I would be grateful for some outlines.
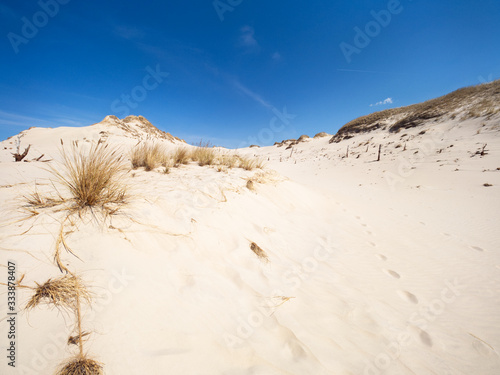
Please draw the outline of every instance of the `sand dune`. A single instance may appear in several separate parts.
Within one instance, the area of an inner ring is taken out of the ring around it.
[[[83,329],[90,333],[84,349],[103,365],[107,374],[438,374],[497,374],[500,367],[500,238],[498,229],[500,206],[500,155],[499,116],[429,122],[394,134],[378,129],[330,144],[329,137],[308,138],[286,150],[287,145],[237,150],[239,154],[262,158],[267,164],[264,170],[228,169],[225,173],[191,163],[171,170],[168,175],[158,171],[130,170],[122,182],[130,186],[130,201],[115,214],[107,217],[88,211],[64,224],[65,238],[75,255],[64,252],[61,260],[82,278],[93,295],[93,307],[83,306]],[[23,197],[35,189],[42,194],[67,193],[53,179],[46,167],[60,162],[60,138],[67,145],[76,140],[84,147],[100,141],[120,148],[124,154],[140,139],[155,138],[170,151],[185,143],[173,137],[159,138],[148,133],[136,118],[127,122],[134,132],[106,122],[85,128],[32,129],[22,133],[20,149],[32,143],[28,161],[45,154],[40,161],[13,163],[16,138],[1,142],[0,157],[0,246],[3,266],[12,259],[26,286],[62,275],[53,260],[55,244],[66,212],[51,208],[40,209],[38,215],[28,218]],[[2,374],[49,374],[76,351],[65,343],[75,331],[73,316],[47,305],[18,315],[18,369],[2,367]],[[29,291],[17,289],[20,308],[30,297]],[[485,155],[476,154],[487,143]],[[381,161],[375,160],[381,144]],[[261,249],[260,257],[252,243]]]

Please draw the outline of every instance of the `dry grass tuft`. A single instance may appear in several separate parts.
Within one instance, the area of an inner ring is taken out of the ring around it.
[[[187,164],[190,161],[191,157],[190,152],[187,148],[183,147],[181,147],[176,149],[172,156],[173,162],[173,166],[177,167],[183,164]]]
[[[222,155],[219,160],[220,164],[226,166],[231,169],[237,167],[239,164],[239,157],[235,155]]]
[[[261,159],[255,158],[244,157],[240,157],[240,168],[242,168],[246,170],[252,170],[256,168],[262,169],[264,167],[264,163]]]
[[[56,199],[54,198],[42,196],[39,192],[35,190],[35,191],[27,195],[23,196],[23,197],[26,202],[28,207],[33,208],[50,208],[58,205],[64,203],[64,198],[60,197]]]
[[[104,375],[103,366],[98,362],[89,358],[82,356],[77,356],[66,363],[57,373],[57,375]]]
[[[52,172],[62,185],[66,187],[71,194],[75,209],[80,210],[89,207],[98,207],[105,208],[110,204],[125,204],[127,196],[126,187],[121,181],[123,176],[127,169],[123,159],[119,152],[100,142],[90,148],[89,152],[85,152],[74,143],[71,154],[67,153],[64,148],[62,150],[63,164],[61,169],[52,168]]]
[[[270,170],[266,171],[260,171],[254,174],[250,179],[256,183],[264,184],[269,183],[276,183],[284,181],[285,179],[284,177],[279,175],[276,171]]]
[[[71,275],[66,275],[56,279],[50,279],[42,285],[38,284],[36,288],[30,288],[35,290],[35,294],[31,297],[26,306],[27,311],[43,304],[52,304],[57,307],[72,310],[76,309],[77,300],[82,298],[88,302],[92,299],[89,293],[78,278],[78,277]]]
[[[133,148],[130,155],[133,168],[135,169],[140,167],[144,167],[146,171],[150,171],[158,167],[165,161],[166,157],[166,152],[163,146],[157,143],[140,143]]]
[[[211,146],[208,142],[204,144],[201,141],[198,146],[194,149],[191,156],[193,161],[197,162],[199,166],[213,165],[216,161],[218,156],[215,150]]]
[[[255,242],[252,242],[250,245],[250,249],[261,259],[266,261],[266,262],[270,261],[268,259],[268,257],[264,250],[258,246]]]

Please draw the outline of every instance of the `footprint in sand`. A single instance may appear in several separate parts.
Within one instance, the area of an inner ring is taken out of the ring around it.
[[[383,270],[383,271],[390,276],[394,278],[399,279],[401,278],[400,274],[392,270],[386,269]]]
[[[452,236],[450,234],[446,233],[442,233],[442,235],[449,237]]]
[[[485,252],[483,251],[485,250],[480,247],[475,246],[471,246],[471,249],[481,252]]]
[[[376,244],[372,242],[368,242],[369,245],[373,247],[377,247],[377,245]]]
[[[384,261],[388,260],[387,259],[387,257],[381,254],[376,254],[376,257],[381,260]]]
[[[371,232],[372,231],[367,230],[366,229],[365,234],[370,235],[374,234]]]
[[[472,343],[472,347],[481,355],[485,357],[488,357],[495,353],[493,348],[488,344],[480,339],[469,333],[473,338],[474,340]]]
[[[420,224],[425,226],[426,224],[423,222],[419,222]]]
[[[408,328],[410,328],[410,332],[417,338],[426,346],[431,347],[433,346],[433,342],[431,337],[427,331],[422,330],[420,327],[412,325]]]
[[[398,295],[404,300],[408,302],[410,302],[414,304],[418,304],[418,298],[413,294],[409,292],[405,291],[398,291]]]
[[[426,331],[422,330],[420,331],[419,337],[422,343],[427,346],[430,347],[434,346],[433,345],[432,339],[431,337]]]

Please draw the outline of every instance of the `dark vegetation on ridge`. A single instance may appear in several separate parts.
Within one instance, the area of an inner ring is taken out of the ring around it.
[[[330,143],[337,142],[351,138],[356,134],[369,132],[378,129],[387,130],[391,132],[398,132],[402,129],[417,127],[430,120],[453,119],[459,116],[461,120],[478,117],[490,117],[500,112],[500,79],[494,82],[462,88],[443,96],[420,103],[408,106],[384,110],[354,119],[346,124],[330,139]]]

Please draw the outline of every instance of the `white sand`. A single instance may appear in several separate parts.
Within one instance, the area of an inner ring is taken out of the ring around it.
[[[428,125],[396,134],[382,132],[360,135],[337,144],[328,144],[329,137],[307,140],[291,149],[276,146],[238,150],[241,154],[256,155],[269,160],[262,183],[256,183],[254,192],[246,188],[246,180],[261,171],[230,170],[227,174],[193,164],[173,170],[167,175],[156,172],[132,171],[127,176],[134,196],[120,214],[103,223],[89,215],[75,222],[66,238],[79,259],[65,252],[63,260],[85,280],[94,294],[94,306],[84,312],[84,330],[93,332],[85,346],[90,356],[104,363],[107,374],[268,374],[438,374],[498,374],[500,369],[500,170],[499,118]],[[42,283],[61,274],[51,258],[63,214],[47,210],[34,218],[22,221],[22,195],[36,188],[41,194],[53,191],[46,162],[13,163],[9,147],[15,147],[15,138],[0,143],[0,247],[2,280],[7,278],[6,260],[15,260],[19,274],[26,273],[23,284]],[[3,358],[0,364],[2,374],[49,374],[76,350],[64,344],[73,329],[74,317],[44,306],[18,316],[17,370],[10,369]],[[96,142],[104,124],[86,128],[30,129],[21,139],[21,148],[31,142],[30,160],[44,154],[44,159],[58,159],[58,139]],[[136,140],[108,126],[106,142],[128,149]],[[267,253],[269,262],[259,259],[249,248],[254,241]],[[7,341],[6,322],[2,321],[0,344],[4,354]],[[395,147],[404,133],[408,133],[407,150]],[[470,157],[487,142],[487,155]],[[18,300],[23,306],[30,294],[19,290]],[[383,145],[381,162],[374,162],[379,144]],[[3,317],[6,310],[6,294],[0,296]],[[350,157],[341,158],[349,144]],[[370,139],[368,151],[363,143]]]

